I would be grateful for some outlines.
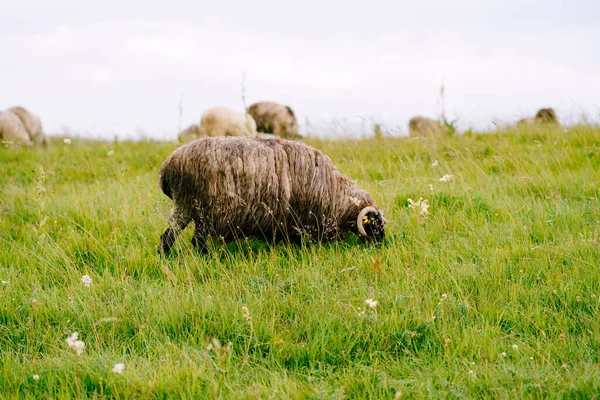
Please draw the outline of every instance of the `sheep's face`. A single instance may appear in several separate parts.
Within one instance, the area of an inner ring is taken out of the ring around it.
[[[378,210],[369,212],[362,218],[362,226],[366,235],[360,235],[361,238],[366,241],[374,241],[379,242],[383,240],[385,236],[385,225],[387,221],[383,216],[382,212]]]

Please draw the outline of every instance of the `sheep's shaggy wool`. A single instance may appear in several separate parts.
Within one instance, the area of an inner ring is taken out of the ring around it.
[[[201,139],[178,148],[163,163],[160,169],[159,180],[162,191],[174,201],[175,209],[169,221],[169,227],[161,237],[161,251],[167,253],[181,230],[193,220],[195,224],[194,244],[203,251],[206,236],[216,236],[228,241],[243,237],[254,237],[274,241],[283,240],[296,242],[305,237],[318,241],[343,239],[351,232],[366,238],[383,239],[385,218],[369,194],[358,188],[355,182],[339,172],[330,158],[321,152],[301,142],[279,139],[221,137]]]

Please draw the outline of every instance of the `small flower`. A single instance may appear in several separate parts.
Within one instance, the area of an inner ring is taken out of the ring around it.
[[[427,185],[429,186],[430,191],[434,191],[434,188],[432,184]]]
[[[35,299],[33,299],[32,302],[32,306],[35,307],[38,305],[38,301]]]
[[[90,287],[92,283],[92,279],[91,276],[87,275],[85,275],[81,277],[81,280],[84,286],[88,288]]]
[[[444,292],[441,296],[440,301],[446,301],[448,297],[449,296],[445,293]]]
[[[504,358],[508,355],[507,354],[506,352],[502,352],[499,356],[502,358]]]
[[[71,140],[70,138],[66,138],[63,140],[64,144],[68,144],[67,145],[71,144]]]
[[[83,352],[85,347],[85,343],[83,341],[79,340],[78,339],[78,332],[73,332],[70,337],[66,338],[66,342],[70,348],[74,351],[76,355],[80,356]]]
[[[371,308],[375,308],[377,306],[378,302],[370,298],[364,301],[364,304],[369,306]]]
[[[365,317],[366,314],[364,310],[360,311],[358,313],[359,318],[360,317]]]
[[[107,156],[111,157],[112,156],[115,154],[114,150],[110,149],[112,150],[110,150],[107,152]]]
[[[512,348],[514,351],[518,351],[518,349],[519,349],[517,344],[513,344],[512,347]]]
[[[125,369],[125,364],[123,363],[118,363],[114,365],[112,369],[112,372],[119,374],[123,374],[123,373]]]
[[[469,370],[468,373],[471,377],[471,378],[475,379],[476,378],[476,374],[473,370]]]
[[[40,378],[38,374],[36,374],[32,376],[32,379],[35,381],[39,381]]]
[[[3,280],[1,281],[3,285],[7,285],[9,282],[10,281],[5,281]]]
[[[252,323],[252,317],[248,308],[246,305],[243,305],[242,308],[242,312],[244,317],[247,321],[248,323]]]
[[[453,181],[454,179],[454,175],[450,174],[446,174],[446,175],[439,179],[440,182],[449,183]]]
[[[427,199],[418,198],[420,199],[416,202],[409,198],[407,200],[409,204],[409,208],[416,210],[419,214],[420,217],[426,218],[430,215],[429,208],[429,203]]]
[[[435,160],[431,165],[432,168],[435,168],[439,166],[439,164],[438,160]]]

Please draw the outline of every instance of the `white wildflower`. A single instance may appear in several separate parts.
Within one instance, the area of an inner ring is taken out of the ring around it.
[[[5,281],[3,280],[1,281],[3,285],[7,285],[9,282],[10,281]]]
[[[435,160],[431,165],[432,168],[435,168],[439,166],[439,164],[438,160]]]
[[[32,379],[35,381],[39,381],[40,378],[38,374],[36,374],[32,376]]]
[[[84,286],[89,288],[90,287],[92,283],[92,279],[91,276],[87,275],[85,275],[81,277],[81,280]]]
[[[440,301],[446,301],[448,297],[449,296],[445,293],[444,292],[441,296]]]
[[[123,363],[118,363],[114,365],[112,369],[112,372],[119,374],[123,374],[123,373],[125,369],[125,364]]]
[[[474,380],[476,378],[476,374],[473,370],[469,370],[468,373]]]
[[[448,183],[449,183],[453,181],[454,179],[454,175],[452,174],[447,174],[438,180],[441,182]]]
[[[364,301],[364,304],[369,306],[370,308],[374,308],[376,307],[378,303],[377,301],[370,298]]]
[[[508,355],[507,354],[506,352],[502,352],[499,356],[502,358],[504,358]]]
[[[64,144],[68,144],[67,145],[71,144],[71,139],[69,138],[64,138]]]
[[[518,349],[519,349],[517,344],[513,344],[512,347],[512,348],[514,351],[518,351]]]
[[[409,204],[409,208],[417,210],[420,216],[422,217],[426,217],[430,214],[429,209],[429,203],[427,199],[418,198],[420,199],[416,202],[411,199],[411,198],[407,199],[407,200]]]
[[[110,149],[112,150],[110,150],[107,152],[107,156],[111,157],[112,156],[115,154],[114,150]]]
[[[433,191],[434,191],[434,188],[432,184],[430,184],[428,185],[430,190]]]
[[[85,347],[85,343],[83,341],[79,340],[78,339],[78,332],[73,332],[70,337],[66,338],[66,342],[70,348],[74,351],[76,355],[80,356],[83,352]]]

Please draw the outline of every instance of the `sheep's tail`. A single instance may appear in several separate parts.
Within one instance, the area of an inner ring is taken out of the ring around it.
[[[159,174],[159,184],[161,189],[165,195],[171,199],[173,199],[173,196],[170,183],[171,180],[170,177],[169,169],[161,168]]]

